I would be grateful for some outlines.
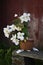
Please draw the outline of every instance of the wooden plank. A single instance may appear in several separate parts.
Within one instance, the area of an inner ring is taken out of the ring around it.
[[[24,56],[22,57],[27,57],[35,59],[43,60],[43,51],[35,52],[37,51],[25,51],[18,53],[15,52],[17,51],[13,51],[12,53],[13,57],[15,55]]]

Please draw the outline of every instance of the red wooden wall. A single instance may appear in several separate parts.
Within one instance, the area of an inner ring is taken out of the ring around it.
[[[2,28],[7,25],[6,24],[8,24],[11,23],[11,21],[14,18],[14,14],[17,13],[18,15],[21,15],[23,12],[30,12],[33,17],[33,18],[35,17],[35,19],[38,19],[38,32],[37,32],[37,36],[38,36],[39,44],[38,44],[38,47],[40,47],[40,48],[43,47],[43,0],[4,0],[4,1],[3,0],[1,6],[2,6],[1,12],[2,14],[1,14],[1,25],[2,25]],[[37,20],[34,21],[37,22]],[[34,16],[33,15],[34,15]],[[36,26],[37,27],[37,26]],[[36,29],[37,29],[37,28]]]

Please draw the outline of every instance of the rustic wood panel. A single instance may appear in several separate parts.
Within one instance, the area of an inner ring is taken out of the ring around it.
[[[39,42],[39,44],[35,44],[35,46],[38,46],[38,47],[43,48],[43,25],[42,24],[43,24],[43,20],[42,19],[43,19],[43,0],[4,0],[4,1],[2,1],[2,5],[1,6],[2,6],[2,14],[1,14],[2,16],[1,16],[1,20],[2,22],[1,21],[2,28],[8,24],[12,23],[11,20],[14,19],[14,15],[16,12],[18,15],[21,15],[23,12],[30,12],[32,17],[32,20],[31,21],[35,21],[33,22],[33,28],[34,28],[34,24],[35,24],[36,27],[35,27],[35,30],[36,32],[33,31],[34,33],[33,37],[35,37],[35,41]],[[36,19],[34,20],[34,19]],[[34,23],[34,22],[36,22]],[[38,20],[38,21],[37,20]],[[36,24],[35,23],[36,23]]]
[[[32,58],[36,59],[43,60],[43,51],[37,51],[39,52],[35,51],[25,51],[18,53],[16,53],[16,50],[12,52],[12,56],[14,57],[14,55],[19,55],[20,56]]]

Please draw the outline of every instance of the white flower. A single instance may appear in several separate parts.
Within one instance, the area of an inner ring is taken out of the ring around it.
[[[24,33],[18,32],[17,34],[17,38],[21,40],[21,41],[24,40]]]
[[[16,25],[12,24],[12,27],[11,27],[14,32],[16,29]]]
[[[19,41],[20,40],[16,39],[16,34],[11,36],[13,37],[9,40],[13,40],[11,41],[16,45],[20,44],[19,43]]]
[[[10,25],[7,25],[7,30],[8,28],[9,32],[12,32],[13,31]]]
[[[13,34],[10,40],[16,39],[16,34],[14,36]]]
[[[5,37],[9,38],[9,34],[7,33],[3,34],[5,35]]]
[[[9,36],[10,32],[8,28],[4,28],[3,30],[5,37],[9,38]]]
[[[13,24],[8,27],[13,31],[17,30],[16,29],[16,26]]]
[[[16,28],[17,31],[21,31],[21,29],[19,26],[17,27]]]
[[[14,17],[17,17],[19,15],[15,14]]]
[[[12,41],[15,45],[19,45],[19,40],[17,39],[13,39]]]
[[[19,17],[21,21],[22,24],[24,21],[26,22],[30,21],[30,13],[23,13],[23,15]]]
[[[17,28],[16,25],[13,24],[9,26],[9,30],[13,31],[18,30],[16,31],[21,31],[21,28],[18,26]],[[8,26],[7,25],[7,27],[8,27]]]
[[[4,35],[5,35],[5,37],[10,38],[11,41],[13,42],[15,45],[18,45],[20,41],[23,41],[25,38],[24,38],[25,33],[24,34],[22,29],[24,29],[25,25],[24,25],[24,22],[27,22],[30,21],[30,13],[23,13],[23,15],[20,16],[19,18],[17,14],[14,15],[14,17],[16,17],[17,18],[15,22],[17,21],[20,21],[18,23],[15,24],[7,25],[7,27],[2,30],[4,31]],[[28,37],[26,37],[26,40],[28,40]],[[18,24],[17,26],[16,24]],[[12,35],[12,37],[10,35]],[[19,25],[22,25],[22,26]],[[21,19],[19,20],[19,19]],[[19,23],[20,22],[20,24]],[[18,18],[17,17],[18,17]],[[23,24],[23,25],[22,24]],[[20,27],[19,26],[20,26]],[[23,27],[22,26],[23,26]],[[11,37],[11,38],[10,37]]]

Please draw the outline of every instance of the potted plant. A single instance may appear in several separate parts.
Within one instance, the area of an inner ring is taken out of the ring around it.
[[[33,45],[33,39],[29,39],[30,33],[29,35],[28,27],[28,23],[30,20],[30,13],[22,13],[24,14],[18,17],[18,15],[16,14],[13,16],[17,17],[13,20],[13,24],[9,25],[6,26],[8,27],[3,28],[3,30],[5,37],[9,38],[15,45],[19,45],[21,49],[28,50],[28,49],[32,49]],[[32,42],[32,43],[31,44],[31,42]]]

